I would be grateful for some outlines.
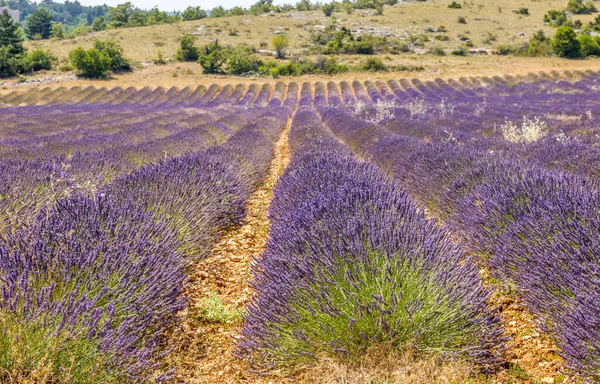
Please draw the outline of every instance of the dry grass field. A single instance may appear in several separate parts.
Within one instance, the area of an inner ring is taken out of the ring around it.
[[[207,19],[173,24],[102,31],[70,40],[29,42],[29,47],[48,48],[60,58],[66,58],[70,50],[78,46],[91,47],[94,38],[115,38],[124,46],[126,56],[138,62],[147,62],[155,58],[159,48],[166,57],[173,57],[178,47],[180,38],[186,34],[198,35],[198,44],[204,44],[216,39],[225,44],[248,44],[258,48],[261,42],[267,44],[269,50],[273,34],[278,30],[283,30],[290,39],[290,52],[301,55],[310,45],[310,35],[323,26],[328,26],[334,17],[337,24],[352,29],[362,28],[366,32],[377,34],[387,34],[408,40],[411,35],[429,35],[430,41],[425,43],[425,48],[438,46],[450,49],[460,45],[459,35],[469,37],[476,48],[493,48],[500,44],[518,44],[527,42],[536,30],[542,29],[549,34],[553,34],[553,28],[544,26],[543,15],[550,9],[562,9],[566,6],[567,0],[528,1],[522,0],[475,0],[465,1],[462,9],[448,9],[449,0],[431,0],[426,2],[410,2],[384,7],[384,15],[376,16],[373,10],[355,10],[350,16],[344,12],[336,12],[332,18],[326,18],[322,11],[236,16],[217,19]],[[432,38],[436,33],[427,32],[427,27],[439,28],[444,25],[448,32],[440,33],[449,37],[449,41],[439,41]],[[513,12],[521,7],[529,8],[530,16],[519,15]],[[584,22],[591,20],[592,16],[576,16]],[[497,36],[494,42],[484,42],[491,35]],[[466,24],[460,24],[457,19],[461,16],[466,18]],[[233,30],[238,36],[231,36]]]

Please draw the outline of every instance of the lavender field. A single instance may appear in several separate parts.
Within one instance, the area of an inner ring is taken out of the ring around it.
[[[507,369],[512,340],[505,332],[502,311],[490,300],[499,287],[509,288],[533,317],[538,331],[548,336],[564,360],[559,370],[575,382],[600,382],[600,73],[537,73],[524,78],[503,77],[421,80],[194,86],[183,88],[45,88],[7,93],[0,101],[0,381],[61,383],[176,382],[178,366],[164,363],[175,347],[168,336],[179,325],[187,309],[190,275],[223,235],[245,222],[250,198],[270,172],[278,140],[289,142],[290,161],[274,187],[268,211],[270,230],[264,251],[250,264],[252,297],[239,324],[233,355],[251,371],[289,370],[325,357],[346,361],[356,359],[372,346],[384,344],[425,356],[468,362],[483,376]]]

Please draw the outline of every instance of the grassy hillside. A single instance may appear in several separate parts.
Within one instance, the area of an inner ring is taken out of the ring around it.
[[[267,49],[271,49],[271,39],[276,31],[284,31],[290,38],[290,51],[301,55],[311,45],[310,38],[312,33],[331,23],[334,17],[338,26],[345,26],[352,30],[362,29],[364,33],[394,36],[407,41],[422,37],[429,38],[424,48],[440,47],[452,49],[462,44],[459,37],[468,37],[476,48],[493,48],[500,44],[518,44],[527,42],[536,30],[543,29],[549,36],[555,29],[543,25],[543,15],[550,9],[562,9],[566,6],[567,0],[530,1],[516,0],[478,0],[464,1],[462,9],[448,9],[449,0],[432,0],[425,2],[411,2],[384,7],[384,15],[376,16],[374,10],[355,10],[350,16],[344,12],[336,12],[332,18],[326,18],[322,11],[236,16],[217,19],[209,19],[173,24],[102,31],[74,39],[61,41],[37,41],[28,43],[29,47],[48,48],[60,58],[66,58],[69,51],[78,46],[90,47],[94,38],[113,37],[121,42],[128,57],[139,62],[151,61],[159,48],[166,57],[174,57],[182,35],[191,34],[198,35],[198,45],[217,39],[224,44],[249,44],[258,48],[261,43],[267,44]],[[522,7],[529,9],[529,17],[512,12]],[[427,32],[430,28],[437,29],[443,25],[449,32],[443,33]],[[449,41],[434,40],[434,35],[448,35]],[[575,16],[586,23],[594,16]],[[459,16],[466,18],[466,24],[458,23]]]

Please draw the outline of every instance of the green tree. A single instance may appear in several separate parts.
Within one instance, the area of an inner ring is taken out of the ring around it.
[[[0,46],[0,78],[3,78],[15,76],[20,69],[21,61],[19,57],[12,54],[10,48],[7,46]]]
[[[227,15],[227,11],[221,6],[216,6],[218,7],[213,8],[210,13],[210,17],[216,18],[223,17]]]
[[[42,8],[38,8],[31,14],[27,18],[27,25],[25,31],[28,37],[31,39],[38,37],[42,39],[46,39],[50,38],[52,31],[52,23],[53,17],[51,13],[47,10]]]
[[[52,24],[52,32],[51,34],[54,39],[62,39],[65,37],[64,34],[64,27],[63,23],[59,22],[60,23],[56,23]]]
[[[148,25],[148,15],[144,12],[140,10],[135,10],[131,15],[129,19],[129,21],[126,26],[131,27]]]
[[[128,60],[124,57],[123,53],[123,49],[115,40],[108,39],[104,40],[94,40],[94,48],[100,52],[105,53],[110,59],[110,69],[114,71],[127,71],[131,70],[130,64]]]
[[[188,6],[181,14],[182,18],[186,21],[197,20],[208,17],[206,13],[201,7],[197,6],[196,7],[192,6]]]
[[[552,39],[551,44],[554,51],[558,56],[570,58],[574,58],[581,57],[581,44],[577,37],[575,31],[571,27],[563,26],[558,28],[554,38]]]
[[[150,11],[148,15],[148,24],[151,25],[158,24],[162,24],[167,22],[168,16],[167,12],[163,11],[160,11],[157,7],[153,7]]]
[[[272,42],[273,45],[276,51],[276,57],[282,60],[285,56],[285,50],[288,46],[289,45],[289,41],[286,35],[282,34],[273,37]]]
[[[180,48],[178,50],[176,54],[176,59],[179,61],[193,62],[198,61],[199,55],[198,48],[194,45],[196,40],[194,36],[190,35],[187,35],[182,37],[180,44]]]
[[[93,31],[102,31],[106,29],[106,23],[105,18],[103,15],[99,15],[101,16],[96,17],[93,22],[91,27]]]
[[[203,54],[199,56],[198,62],[203,68],[204,73],[209,74],[217,74],[224,73],[224,66],[227,60],[226,53],[224,49],[218,44],[218,40],[205,46],[203,50]]]
[[[600,46],[596,40],[592,36],[588,35],[580,35],[579,40],[581,47],[581,52],[584,57],[591,56],[600,56]]]
[[[0,15],[0,48],[8,48],[5,52],[12,56],[22,54],[26,51],[23,45],[23,35],[18,23],[15,21],[5,8]]]
[[[111,66],[111,60],[107,53],[99,51],[94,48],[86,51],[81,47],[79,47],[69,53],[69,57],[74,68],[76,68],[78,75],[84,77],[97,78],[106,77],[107,74]]]
[[[23,67],[29,70],[35,71],[44,70],[48,70],[52,69],[53,61],[54,63],[57,59],[50,51],[39,49],[35,49],[28,52],[24,59],[24,63]]]
[[[123,27],[127,25],[131,16],[134,12],[134,8],[131,2],[125,2],[127,3],[120,4],[115,7],[111,7],[108,11],[108,16],[112,25],[117,28]]]

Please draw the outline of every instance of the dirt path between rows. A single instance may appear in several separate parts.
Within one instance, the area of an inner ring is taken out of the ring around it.
[[[177,381],[191,384],[204,383],[235,383],[260,382],[269,380],[252,376],[245,364],[232,356],[236,331],[241,325],[241,315],[248,304],[252,294],[249,283],[251,277],[250,264],[253,257],[260,255],[266,246],[270,227],[268,216],[268,208],[273,196],[273,188],[289,162],[290,154],[288,143],[288,136],[291,126],[291,118],[275,144],[274,156],[266,180],[250,198],[245,222],[224,235],[214,246],[209,256],[194,266],[187,294],[190,302],[183,321],[182,331],[178,338],[177,347],[168,359],[177,369],[175,377]],[[223,303],[227,314],[221,317],[229,318],[229,321],[207,320],[206,311],[208,301],[210,309]]]

